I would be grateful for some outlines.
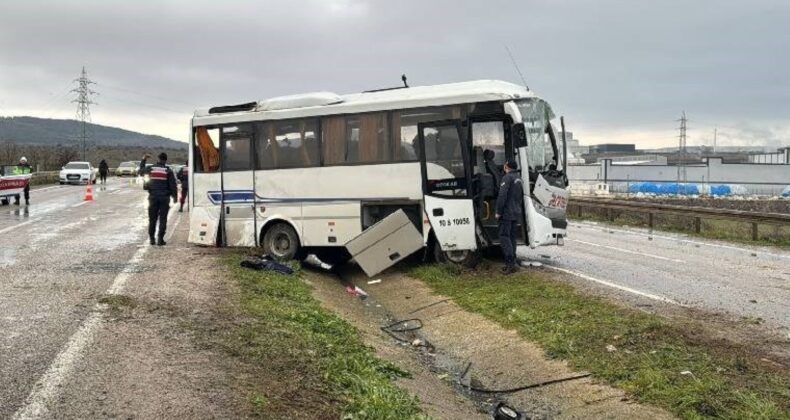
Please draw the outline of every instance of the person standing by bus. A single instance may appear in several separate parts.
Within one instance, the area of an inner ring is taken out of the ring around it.
[[[32,173],[32,169],[26,158],[23,155],[20,159],[18,164],[12,173],[15,175],[24,175]],[[24,196],[26,205],[29,205],[29,201],[30,193],[29,195],[30,188],[29,180],[23,191]],[[20,196],[18,193],[15,197],[15,204],[18,205],[20,204]]]
[[[185,165],[180,168],[178,172],[177,177],[181,184],[181,188],[180,205],[179,212],[183,212],[184,204],[189,190],[188,165]]]
[[[504,254],[505,266],[502,271],[506,275],[514,273],[518,271],[516,264],[516,242],[518,221],[522,219],[523,184],[518,170],[518,166],[516,162],[512,160],[508,160],[504,166],[505,175],[502,179],[499,189],[496,206],[496,211],[495,216],[499,222],[499,233],[500,245]]]
[[[107,162],[103,159],[100,161],[98,169],[99,169],[100,180],[102,184],[106,184],[106,180],[109,169]]]
[[[170,168],[166,165],[167,161],[167,154],[163,152],[158,155],[159,161],[148,168],[146,166],[146,160],[150,157],[149,153],[145,155],[140,163],[140,168],[139,173],[141,176],[148,175],[148,181],[143,187],[148,190],[149,196],[148,215],[150,244],[162,246],[166,245],[164,238],[167,226],[167,220],[171,197],[174,204],[177,200],[177,188],[175,176]],[[159,228],[157,233],[157,219]]]

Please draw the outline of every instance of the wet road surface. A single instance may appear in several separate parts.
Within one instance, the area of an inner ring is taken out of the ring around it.
[[[118,273],[126,269],[134,270],[145,264],[134,260],[146,238],[145,193],[139,185],[130,185],[128,180],[111,179],[107,186],[94,186],[94,202],[84,202],[85,186],[54,186],[31,190],[31,206],[0,206],[0,271],[0,418],[9,418],[24,406],[35,384],[51,367],[53,361],[90,317],[98,298],[107,293]]]
[[[519,255],[528,260],[541,262],[552,269],[574,275],[584,280],[611,288],[613,292],[631,294],[672,304],[687,306],[708,311],[723,312],[753,320],[762,319],[769,325],[785,330],[790,329],[790,252],[772,247],[757,247],[702,239],[662,232],[651,233],[646,230],[631,228],[621,228],[586,222],[571,222],[569,236],[564,247],[546,247],[533,250],[519,249]]]

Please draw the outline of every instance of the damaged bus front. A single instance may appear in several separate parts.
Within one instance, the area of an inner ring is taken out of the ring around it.
[[[567,225],[566,210],[568,201],[567,146],[564,141],[564,126],[562,137],[558,136],[556,129],[556,120],[549,104],[540,99],[535,98],[516,102],[521,118],[521,124],[516,131],[517,135],[516,144],[522,170],[523,182],[530,187],[525,193],[525,215],[528,228],[528,245],[533,248],[542,245],[557,244],[561,245],[566,234]]]

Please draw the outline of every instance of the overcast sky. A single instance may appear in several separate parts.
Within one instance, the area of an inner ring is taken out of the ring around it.
[[[400,73],[406,73],[412,86],[478,79],[520,80],[504,48],[509,45],[531,89],[549,101],[582,143],[635,142],[642,148],[677,145],[677,120],[684,109],[689,117],[689,144],[710,144],[715,126],[719,128],[719,144],[790,145],[790,0],[663,0],[641,1],[626,0],[412,1],[299,0],[279,1],[63,1],[3,0],[0,4],[0,115],[28,115],[56,118],[73,118],[75,107],[68,92],[84,64],[95,84],[97,106],[92,108],[93,122],[186,140],[191,112],[201,106],[244,102],[279,95],[321,90],[346,93],[400,84]]]

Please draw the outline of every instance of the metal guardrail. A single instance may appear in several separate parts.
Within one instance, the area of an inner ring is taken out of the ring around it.
[[[575,207],[577,216],[581,218],[584,208],[606,209],[608,220],[613,220],[612,210],[644,213],[648,213],[648,224],[651,230],[654,226],[654,215],[667,214],[694,217],[694,229],[697,234],[701,232],[701,219],[735,220],[752,224],[752,240],[758,240],[758,224],[790,225],[790,214],[776,213],[761,213],[749,211],[691,206],[684,206],[624,200],[571,197],[568,204],[569,209]]]

